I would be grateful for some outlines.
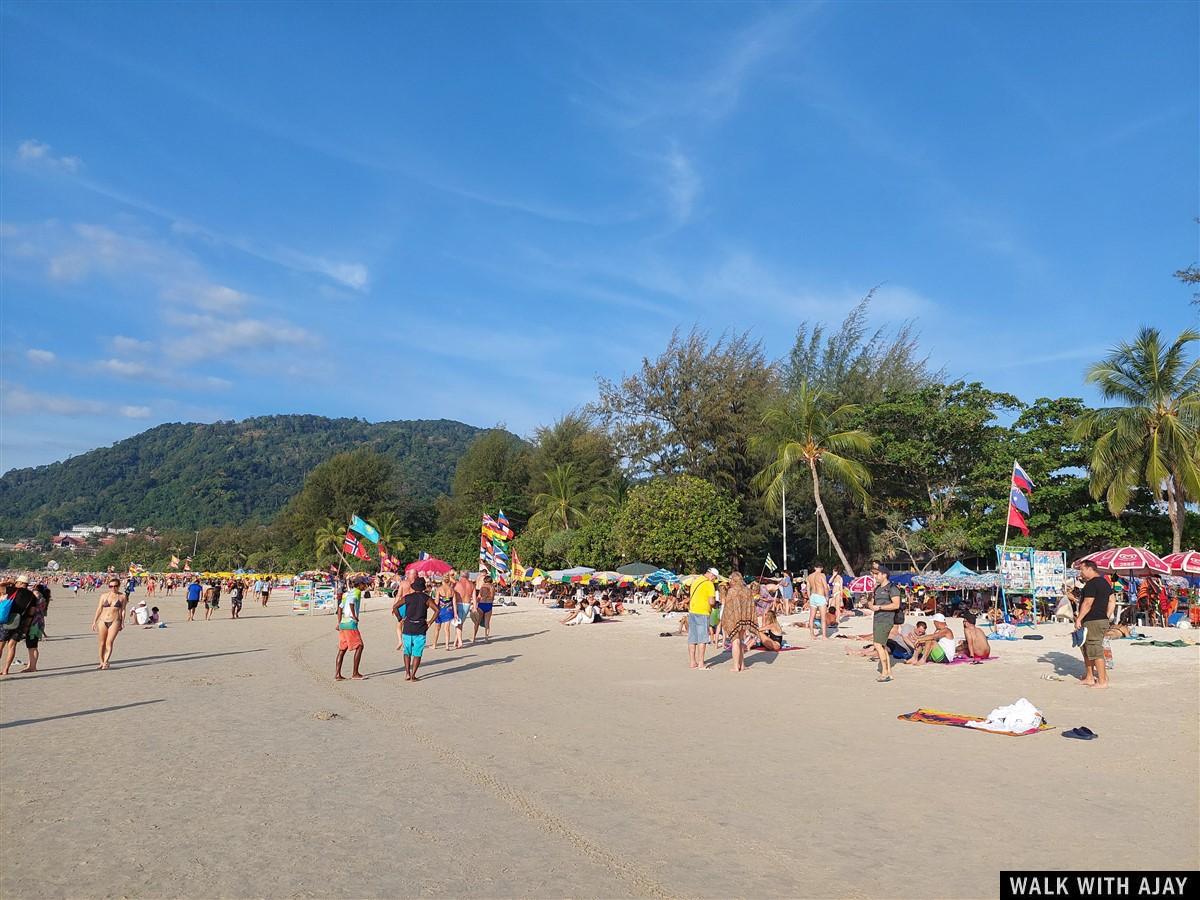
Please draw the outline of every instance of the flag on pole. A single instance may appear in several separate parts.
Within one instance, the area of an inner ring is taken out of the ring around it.
[[[418,561],[424,561],[430,559],[431,555],[425,551],[421,551],[418,556]]]
[[[378,545],[380,557],[380,571],[392,573],[399,572],[400,568],[400,559],[390,554],[384,544],[381,541]]]
[[[178,556],[172,554],[170,564],[170,568],[179,568],[180,564],[180,560]]]
[[[363,545],[359,535],[350,530],[347,530],[342,548],[345,553],[358,558],[366,560],[371,558]]]
[[[504,510],[500,510],[497,518],[497,522],[506,540],[510,540],[514,537],[514,533],[511,528],[508,520],[503,511]]]
[[[764,562],[764,566],[773,574],[777,571],[778,567],[769,554],[768,554]]]
[[[1026,493],[1033,493],[1034,484],[1019,464],[1014,461],[1012,477],[1012,486]]]
[[[355,532],[373,543],[379,543],[380,536],[377,529],[362,519],[357,515],[353,515],[348,529]]]

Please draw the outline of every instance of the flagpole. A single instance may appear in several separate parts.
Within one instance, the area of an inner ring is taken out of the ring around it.
[[[1008,502],[1006,509],[1006,523],[1001,557],[999,561],[1000,577],[1000,593],[1004,614],[1004,621],[1008,622],[1009,618],[1005,588],[1004,558],[1007,551],[1007,546],[1010,530],[1009,516],[1012,506],[1012,491],[1015,481],[1015,476],[1017,461],[1014,459],[1010,475]]]
[[[787,532],[786,507],[786,485],[785,481],[781,481],[782,495],[782,551],[783,571],[788,571]]]

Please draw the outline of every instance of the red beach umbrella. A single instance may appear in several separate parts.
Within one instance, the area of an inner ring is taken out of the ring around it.
[[[1170,566],[1161,558],[1147,549],[1126,546],[1102,551],[1084,557],[1093,563],[1102,572],[1113,574],[1122,574],[1136,576],[1144,576],[1152,574],[1165,575],[1170,574]]]
[[[1190,550],[1167,555],[1162,558],[1163,562],[1167,564],[1173,573],[1200,575],[1200,553]]]
[[[856,577],[849,585],[849,590],[853,593],[870,593],[874,591],[876,587],[875,579],[868,575]]]
[[[419,560],[409,564],[405,568],[405,576],[422,575],[431,575],[440,576],[452,571],[452,567],[444,561],[431,557],[423,560]]]

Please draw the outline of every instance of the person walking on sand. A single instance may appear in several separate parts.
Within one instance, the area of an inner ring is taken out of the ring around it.
[[[473,607],[475,596],[475,586],[464,569],[460,574],[454,585],[455,605],[455,649],[461,649],[463,645],[463,632]]]
[[[187,585],[186,600],[187,610],[186,621],[194,621],[195,612],[200,602],[203,588],[198,579],[194,579]]]
[[[342,594],[339,603],[339,620],[336,628],[339,640],[335,664],[335,681],[346,680],[342,674],[343,659],[347,651],[353,651],[352,672],[351,679],[363,681],[364,677],[360,672],[360,663],[364,647],[359,628],[359,599],[361,595],[357,589],[350,589]]]
[[[688,642],[689,668],[700,670],[705,670],[704,656],[708,641],[708,622],[715,594],[715,583],[720,574],[716,568],[709,568],[702,578],[697,579],[690,588],[688,610]]]
[[[231,618],[236,619],[240,618],[240,614],[242,609],[245,591],[244,583],[238,579],[232,582],[230,593],[230,598]]]
[[[8,609],[6,620],[0,623],[0,649],[3,653],[3,667],[0,671],[0,676],[7,676],[15,657],[18,642],[24,640],[28,643],[28,636],[38,598],[29,588],[26,576],[20,576],[13,580],[6,581],[4,588],[4,600]],[[31,654],[30,666],[36,666],[36,656]]]
[[[438,613],[435,620],[432,646],[436,651],[439,639],[444,627],[445,635],[445,649],[449,651],[455,613],[454,608],[455,595],[453,582],[448,572],[435,589],[434,596],[438,604]]]
[[[809,628],[814,640],[818,637],[816,625],[820,625],[820,636],[823,640],[826,636],[825,617],[825,608],[829,601],[829,584],[825,574],[823,564],[817,562],[806,580],[808,587],[810,617],[809,622]]]
[[[730,574],[728,583],[722,592],[721,627],[730,643],[733,663],[732,668],[734,672],[744,671],[745,643],[746,636],[759,633],[753,592],[745,583],[741,574],[735,571]]]
[[[430,614],[436,616],[439,604],[425,592],[426,585],[424,579],[418,576],[411,581],[412,590],[405,599],[405,609],[403,625],[403,655],[405,671],[405,680],[414,682],[420,680],[417,674],[425,647]]]
[[[99,669],[107,671],[117,636],[123,625],[124,611],[128,596],[121,590],[121,582],[119,578],[111,578],[108,583],[109,590],[100,596],[91,627],[92,632],[98,633]]]
[[[473,616],[473,623],[474,627],[471,642],[475,642],[481,623],[485,632],[485,641],[490,640],[490,626],[495,597],[495,587],[492,583],[489,574],[483,571],[480,576],[476,592],[475,607],[478,613],[478,622]]]
[[[897,587],[890,584],[890,574],[887,569],[879,568],[874,574],[876,585],[871,600],[867,605],[867,609],[873,612],[873,644],[879,660],[879,669],[878,682],[891,682],[891,657],[886,645],[900,607],[901,593]]]
[[[1074,625],[1076,629],[1083,628],[1086,634],[1082,648],[1084,664],[1084,672],[1081,682],[1084,686],[1106,689],[1109,685],[1103,650],[1103,639],[1113,615],[1115,604],[1113,588],[1099,572],[1093,561],[1085,560],[1079,564],[1081,576],[1086,580],[1080,594],[1080,602]]]

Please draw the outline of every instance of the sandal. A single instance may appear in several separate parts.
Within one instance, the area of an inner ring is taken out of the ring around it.
[[[892,681],[891,676],[881,676],[876,679],[877,683],[887,683]]]

